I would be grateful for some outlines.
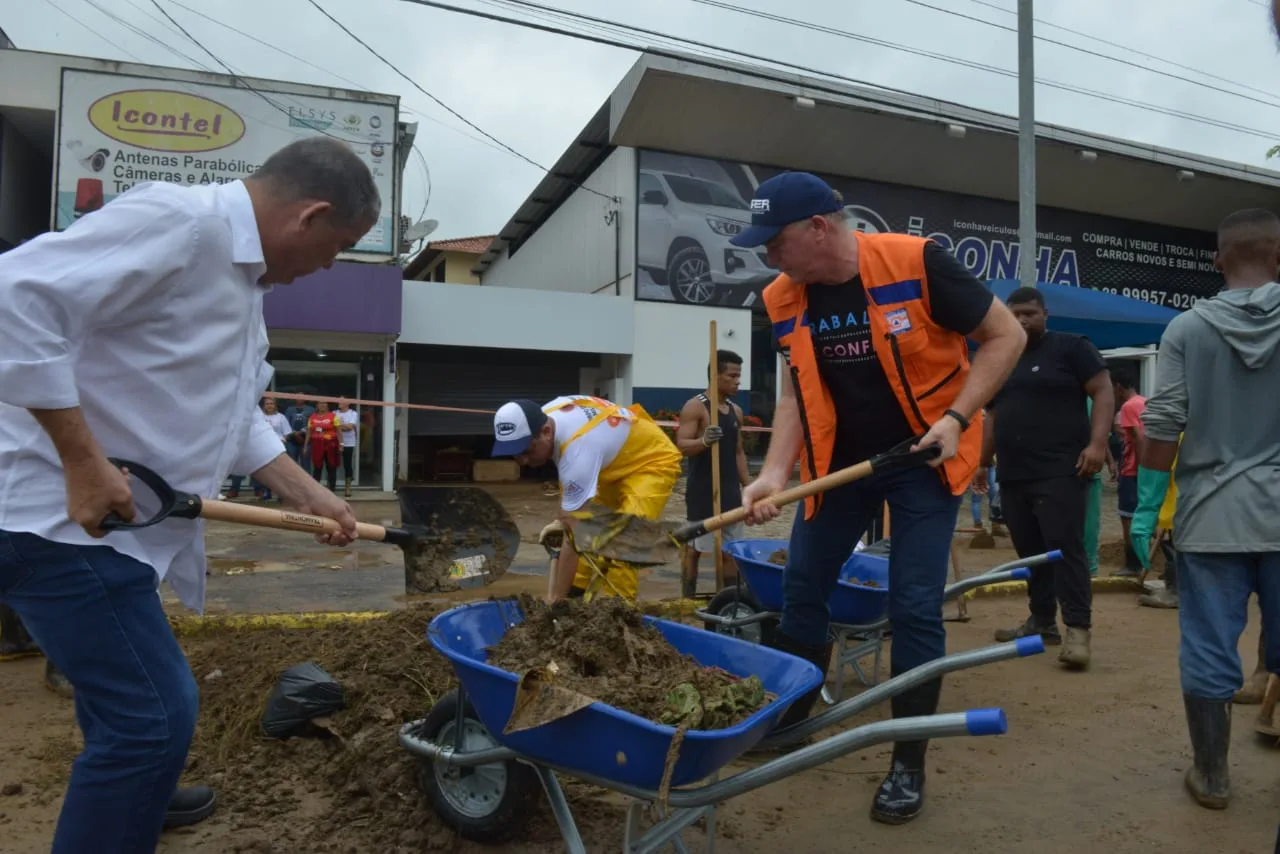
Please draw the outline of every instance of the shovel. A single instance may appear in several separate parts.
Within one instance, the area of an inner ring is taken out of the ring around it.
[[[682,545],[698,537],[742,521],[747,513],[742,506],[704,520],[679,524],[649,520],[633,515],[615,512],[581,516],[569,532],[577,553],[625,562],[635,566],[655,566],[678,560]],[[768,504],[781,507],[842,485],[868,477],[874,473],[920,465],[938,456],[940,452],[935,445],[915,451],[909,450],[921,437],[914,437],[870,459],[778,493],[765,500]]]
[[[432,593],[489,583],[506,572],[519,548],[520,532],[498,501],[480,488],[449,488],[413,487],[401,489],[400,502],[405,526],[397,528],[367,523],[357,523],[358,538],[398,546],[404,553],[406,594]],[[340,525],[331,519],[285,510],[277,510],[208,499],[175,490],[156,472],[136,462],[111,458],[111,462],[149,488],[159,501],[159,508],[150,519],[127,523],[116,514],[109,514],[99,526],[105,531],[147,528],[169,519],[202,519],[315,534],[340,532]]]

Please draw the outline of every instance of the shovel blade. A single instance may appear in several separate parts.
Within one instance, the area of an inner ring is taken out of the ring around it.
[[[488,584],[504,574],[514,560],[520,544],[520,531],[504,507],[487,491],[478,487],[442,486],[406,486],[398,491],[403,522],[415,535],[411,544],[405,548],[406,593],[414,595]]]
[[[637,566],[656,566],[679,560],[682,547],[673,534],[680,525],[674,523],[655,521],[620,512],[573,513],[578,520],[572,531],[574,547],[578,553],[625,562]]]

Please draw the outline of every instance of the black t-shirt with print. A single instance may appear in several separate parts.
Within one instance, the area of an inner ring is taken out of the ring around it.
[[[831,394],[838,424],[831,469],[852,465],[887,450],[917,433],[908,422],[873,349],[867,315],[867,298],[859,276],[839,285],[811,285],[807,287],[808,314],[820,375]],[[924,248],[924,263],[928,283],[931,317],[938,325],[966,336],[983,321],[994,295],[959,262],[954,255],[932,240]]]

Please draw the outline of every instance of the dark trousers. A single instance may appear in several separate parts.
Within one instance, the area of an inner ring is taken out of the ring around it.
[[[334,490],[336,486],[337,469],[339,462],[339,447],[336,441],[312,440],[310,447],[312,473],[315,480],[320,482],[322,474],[326,475],[327,484],[330,490]]]
[[[924,467],[882,473],[827,491],[817,514],[810,521],[797,511],[789,545],[790,553],[784,577],[784,601],[780,628],[783,634],[802,645],[821,646],[827,641],[830,617],[828,601],[837,583],[839,572],[854,550],[855,543],[882,512],[883,501],[889,504],[891,529],[889,562],[888,615],[893,633],[890,655],[893,672],[900,673],[945,655],[946,635],[942,617],[943,598],[949,567],[950,547],[961,497],[951,495],[934,469]]]
[[[342,462],[344,473],[344,483],[348,485],[353,485],[354,471],[353,465],[354,459],[355,446],[342,446]]]
[[[1028,586],[1031,614],[1046,625],[1055,622],[1059,606],[1066,626],[1084,629],[1090,629],[1092,594],[1084,538],[1086,508],[1090,479],[1069,476],[1038,480],[1001,482],[1001,509],[1016,551],[1020,557],[1028,557],[1057,549],[1062,551],[1062,560],[1034,568]]]

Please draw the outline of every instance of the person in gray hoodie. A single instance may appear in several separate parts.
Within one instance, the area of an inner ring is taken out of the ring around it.
[[[1142,417],[1146,438],[1142,453],[1142,466],[1168,472],[1177,453],[1175,476],[1179,492],[1173,527],[1180,592],[1180,677],[1195,764],[1186,773],[1185,784],[1196,801],[1207,808],[1225,809],[1230,797],[1228,754],[1232,696],[1243,684],[1238,642],[1246,623],[1249,597],[1256,592],[1261,607],[1267,671],[1280,672],[1280,460],[1280,408],[1275,400],[1280,380],[1280,282],[1280,218],[1270,211],[1253,209],[1232,213],[1219,224],[1216,263],[1227,285],[1215,298],[1202,300],[1169,324],[1160,343],[1155,390]]]

